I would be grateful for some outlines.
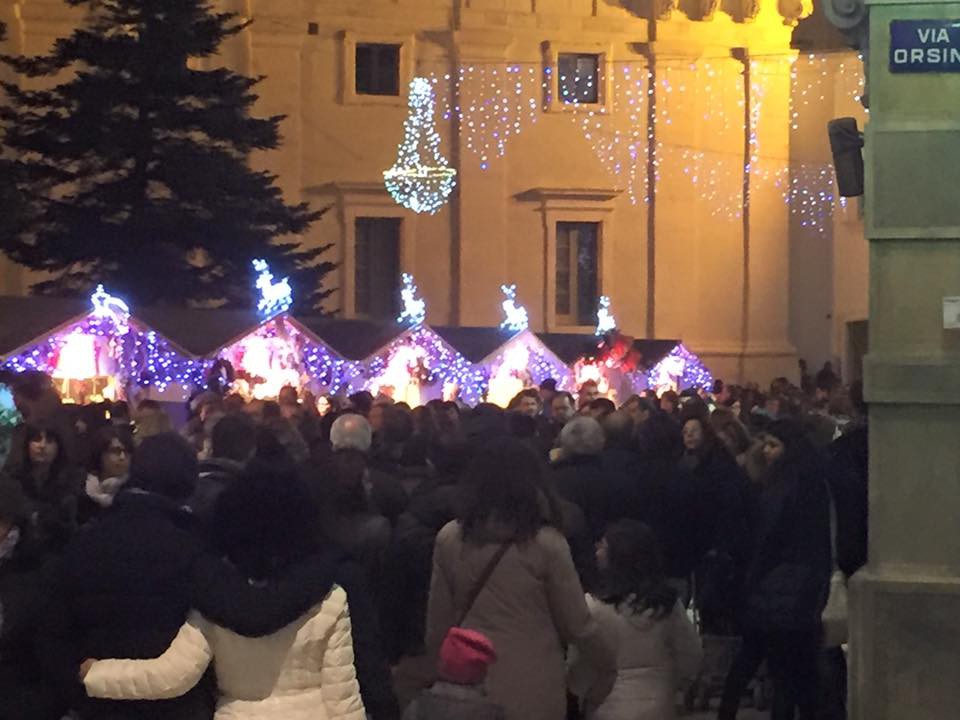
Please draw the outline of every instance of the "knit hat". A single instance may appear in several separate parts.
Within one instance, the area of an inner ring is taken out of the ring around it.
[[[438,673],[442,680],[461,685],[477,685],[483,682],[488,668],[496,659],[496,653],[491,641],[484,635],[478,632],[454,626],[448,633],[440,649]]]

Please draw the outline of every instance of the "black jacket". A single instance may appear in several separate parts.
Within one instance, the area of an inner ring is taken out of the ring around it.
[[[837,560],[839,568],[849,577],[866,564],[868,547],[869,463],[868,428],[865,424],[848,432],[835,441],[830,449],[828,471],[828,478],[836,508],[837,524]]]
[[[77,678],[79,665],[85,658],[154,658],[163,653],[174,639],[192,607],[192,568],[201,548],[191,528],[192,519],[168,498],[138,491],[122,491],[98,522],[79,532],[66,550],[38,642],[40,655],[57,686],[73,693],[78,700],[82,718],[207,720],[212,714],[212,695],[204,682],[180,698],[163,701],[125,702],[86,699]]]
[[[69,698],[49,687],[36,656],[33,640],[40,627],[46,602],[50,595],[50,585],[54,563],[33,537],[23,535],[8,558],[0,559],[0,606],[2,613],[0,620],[0,720],[59,720],[67,709]]]
[[[829,531],[829,497],[822,465],[814,458],[807,458],[801,463],[780,463],[774,466],[760,489],[757,511],[755,543],[746,582],[746,604],[744,620],[748,626],[770,631],[808,630],[819,627],[821,614],[826,601],[831,571],[831,559]]]
[[[673,549],[674,571],[684,578],[692,573],[710,551],[721,551],[731,558],[739,569],[744,570],[749,558],[752,537],[747,498],[747,479],[733,458],[722,448],[718,446],[708,449],[697,457],[688,457],[680,463],[678,475],[674,478],[669,491],[669,504],[674,530],[671,542]]]
[[[621,484],[617,479],[617,474],[604,468],[600,456],[575,456],[560,461],[554,466],[553,479],[557,491],[562,498],[578,506],[585,515],[591,539],[595,541],[601,537],[610,519],[614,489]]]
[[[384,566],[383,597],[385,601],[382,614],[388,654],[395,663],[402,655],[415,656],[425,652],[425,626],[435,540],[441,528],[456,517],[457,487],[430,483],[430,487],[422,486],[413,496],[406,512],[399,516]]]
[[[83,479],[82,472],[71,466],[65,466],[55,475],[42,484],[37,483],[27,468],[23,467],[4,477],[2,481],[16,484],[27,501],[30,520],[30,534],[48,550],[60,552],[70,540],[78,526],[78,514],[79,500]]]
[[[243,467],[241,463],[224,458],[210,458],[199,463],[199,472],[196,488],[187,505],[200,522],[205,525],[212,521],[213,509],[217,500],[224,490],[236,481],[242,471]]]

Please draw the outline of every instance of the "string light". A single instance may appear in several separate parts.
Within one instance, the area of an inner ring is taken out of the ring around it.
[[[398,324],[409,324],[415,326],[420,325],[425,321],[426,313],[426,303],[424,299],[417,297],[418,289],[411,274],[405,272],[402,276],[401,300],[403,308],[400,315],[397,319]]]
[[[699,358],[680,343],[671,352],[652,368],[646,374],[647,388],[656,390],[659,395],[668,390],[680,391],[693,388],[698,389],[710,390],[713,385],[713,376]]]
[[[273,277],[268,264],[264,259],[254,259],[252,263],[257,276],[255,285],[260,294],[258,305],[258,311],[262,317],[268,319],[285,312],[292,306],[292,290],[287,277],[276,283],[273,282]]]
[[[503,329],[515,332],[526,330],[529,325],[529,320],[527,311],[524,306],[517,305],[516,300],[516,285],[502,285],[501,290],[506,297],[502,304],[502,308],[505,316],[500,326]]]
[[[418,326],[410,332],[394,340],[380,353],[366,363],[361,376],[352,381],[350,391],[368,390],[375,393],[389,387],[395,399],[409,398],[415,400],[412,405],[418,404],[431,396],[457,398],[470,405],[474,405],[482,400],[485,388],[486,378],[482,370],[468,361],[435,333],[425,326]]]
[[[734,59],[657,64],[655,85],[653,72],[641,61],[606,62],[611,71],[610,96],[604,103],[589,103],[572,94],[563,78],[558,78],[564,102],[572,111],[563,114],[579,127],[602,167],[621,182],[631,203],[649,202],[648,168],[658,185],[666,168],[677,169],[696,191],[696,196],[712,217],[732,222],[743,218],[743,173],[749,173],[751,188],[757,193],[779,193],[802,230],[825,234],[836,208],[844,203],[833,191],[833,169],[828,159],[801,161],[762,147],[762,128],[769,122],[767,109],[768,84],[779,76],[779,68],[767,71],[766,64],[788,62],[792,56],[773,55],[750,61],[750,109],[745,113],[742,64]],[[539,63],[499,63],[462,65],[457,73],[430,77],[444,103],[443,119],[456,118],[466,148],[484,171],[504,155],[511,139],[537,122],[553,90],[553,72]],[[862,63],[845,55],[804,55],[790,65],[790,104],[788,118],[792,147],[802,147],[799,134],[804,110],[830,101],[843,106],[846,114],[864,112],[859,103],[864,87]],[[705,141],[697,147],[668,137],[678,118],[688,118],[697,111],[698,135]],[[742,149],[726,150],[741,143],[746,132],[749,154],[744,159]],[[649,117],[649,101],[656,94],[657,112]]]
[[[383,173],[386,188],[397,203],[417,213],[435,214],[446,203],[456,184],[456,172],[440,152],[440,137],[436,130],[434,90],[430,79],[418,77],[411,80],[409,92],[409,114],[404,124],[404,138],[399,147],[397,160],[391,168]]]

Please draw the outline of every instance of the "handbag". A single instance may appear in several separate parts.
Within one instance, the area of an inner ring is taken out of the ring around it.
[[[827,487],[830,498],[830,528],[831,534],[832,572],[827,602],[821,617],[823,629],[824,647],[831,648],[839,647],[846,643],[848,638],[849,626],[847,582],[844,573],[839,569],[837,559],[837,516],[836,505],[828,483]]]

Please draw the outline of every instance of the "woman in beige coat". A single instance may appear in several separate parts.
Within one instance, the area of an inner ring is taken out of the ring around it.
[[[435,653],[449,629],[467,612],[461,626],[480,631],[492,640],[499,659],[489,672],[486,687],[491,698],[505,708],[506,720],[563,720],[566,716],[566,678],[565,645],[574,644],[597,670],[596,679],[587,693],[588,701],[598,705],[611,689],[616,673],[615,651],[604,643],[588,607],[565,538],[545,517],[556,518],[555,505],[545,488],[540,464],[534,452],[518,441],[500,438],[496,444],[479,452],[465,478],[467,500],[459,518],[442,529],[436,541],[427,622],[427,645]],[[502,547],[507,548],[470,608],[466,607],[491,561]]]

